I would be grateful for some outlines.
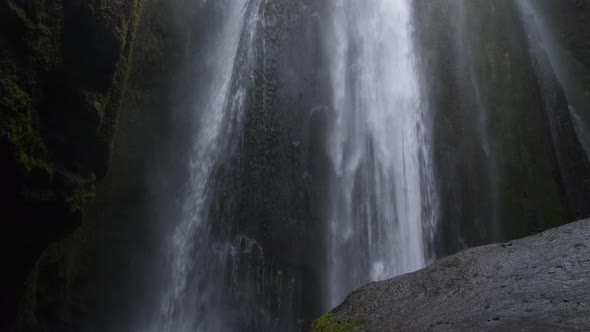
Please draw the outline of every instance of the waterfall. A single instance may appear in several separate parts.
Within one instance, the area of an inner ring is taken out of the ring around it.
[[[342,302],[351,291],[367,283],[387,279],[423,268],[435,259],[469,247],[507,240],[568,221],[571,215],[584,215],[588,207],[588,169],[569,119],[573,118],[580,137],[590,138],[581,101],[566,100],[562,87],[572,83],[558,53],[546,53],[535,34],[540,17],[530,18],[533,1],[487,0],[177,0],[176,9],[191,12],[180,23],[169,48],[183,60],[169,77],[175,83],[166,88],[170,126],[157,150],[156,165],[144,178],[150,193],[130,207],[137,219],[122,241],[110,232],[103,237],[126,243],[122,248],[141,246],[113,267],[126,266],[131,299],[120,301],[121,293],[107,298],[108,311],[119,311],[110,331],[186,332],[191,331],[307,331],[313,320]],[[524,22],[516,10],[520,5]]]
[[[202,91],[196,91],[191,109],[195,114],[188,169],[188,177],[181,203],[182,210],[168,239],[167,251],[166,274],[162,281],[162,293],[159,310],[148,327],[140,324],[140,331],[168,332],[226,330],[232,328],[222,311],[225,284],[222,276],[226,273],[228,257],[235,256],[240,243],[216,242],[211,237],[211,222],[208,213],[214,170],[221,163],[225,155],[234,150],[232,138],[239,133],[245,98],[250,82],[250,70],[255,56],[253,44],[257,29],[260,0],[232,0],[219,4],[223,6],[224,20],[218,23],[220,31],[213,45],[208,45],[206,63],[216,74]]]
[[[350,291],[366,282],[380,280],[416,270],[424,266],[428,256],[426,243],[433,235],[436,218],[436,206],[429,139],[428,113],[421,97],[412,38],[411,2],[407,0],[376,0],[359,2],[335,0],[331,2],[329,24],[324,40],[329,58],[332,93],[331,102],[334,118],[327,146],[335,177],[331,185],[331,203],[326,224],[329,246],[326,286],[330,292],[326,307],[337,305]]]
[[[325,135],[328,167],[333,175],[328,184],[325,226],[327,266],[323,273],[326,295],[320,300],[326,310],[340,301],[353,289],[369,281],[381,280],[419,269],[432,257],[427,245],[434,237],[437,205],[431,156],[429,114],[421,94],[412,37],[411,1],[407,0],[374,0],[366,3],[335,0],[328,3],[327,19],[319,28],[321,46],[329,60],[324,64],[328,77],[328,98],[332,116]],[[220,203],[224,185],[235,186],[246,180],[239,178],[220,179],[219,169],[237,167],[243,161],[256,156],[236,155],[243,152],[242,116],[251,111],[249,101],[254,95],[257,73],[273,67],[277,46],[267,49],[266,42],[280,43],[273,36],[281,29],[275,20],[287,2],[268,2],[259,0],[222,1],[224,17],[215,43],[208,45],[206,61],[216,74],[212,80],[195,92],[193,104],[194,134],[190,142],[188,176],[180,203],[182,210],[170,233],[167,248],[166,276],[162,278],[162,294],[157,313],[147,327],[140,324],[140,330],[163,331],[226,330],[281,326],[276,315],[291,315],[299,295],[293,293],[300,283],[301,276],[284,270],[285,262],[275,262],[276,254],[266,252],[263,246],[270,241],[257,241],[257,234],[240,229],[236,212],[227,212],[226,218],[211,212],[217,205],[240,199],[239,192],[232,192]],[[264,94],[261,106],[265,109],[270,95]]]

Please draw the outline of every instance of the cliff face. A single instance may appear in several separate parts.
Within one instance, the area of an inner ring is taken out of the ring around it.
[[[590,323],[590,288],[586,279],[590,271],[590,219],[547,231],[538,235],[510,242],[469,249],[458,254],[441,260],[422,270],[382,282],[372,283],[355,291],[339,306],[315,322],[312,328],[312,332],[333,331],[509,331],[521,330],[544,331],[585,331]]]
[[[136,27],[142,8],[142,0],[118,1],[97,0],[84,2],[67,0],[53,1],[38,0],[34,1],[4,0],[0,3],[0,156],[0,197],[3,209],[3,223],[1,259],[4,267],[2,275],[1,324],[8,324],[13,321],[16,307],[29,271],[49,243],[64,237],[80,225],[89,202],[94,198],[97,182],[105,176],[111,157],[111,149],[117,124],[121,97],[125,89],[129,63]]]
[[[559,44],[572,54],[573,57],[582,63],[588,68],[590,68],[590,45],[588,41],[590,37],[590,3],[580,0],[565,0],[561,1],[541,0],[536,3],[549,26],[555,30],[556,36],[559,40]],[[586,75],[590,74],[586,71]]]
[[[207,21],[216,17],[204,17],[199,6],[201,2],[192,0],[148,0],[143,3],[141,18],[138,23],[129,64],[129,78],[122,98],[116,138],[112,148],[112,162],[107,173],[96,190],[96,198],[87,210],[81,227],[66,237],[50,245],[37,262],[27,280],[27,285],[19,314],[18,331],[93,331],[116,330],[115,325],[127,324],[135,311],[159,293],[146,294],[145,289],[155,289],[152,278],[153,270],[143,271],[148,262],[153,262],[161,251],[161,230],[154,228],[158,217],[165,213],[162,204],[156,204],[152,197],[173,197],[182,184],[174,174],[182,174],[182,147],[189,146],[186,142],[189,121],[175,110],[186,96],[194,92],[184,88],[185,82],[196,73],[184,67],[187,45],[200,44],[199,39],[206,35]],[[171,130],[170,123],[175,116],[177,121],[175,130]],[[159,177],[163,169],[167,170],[165,179]],[[166,183],[160,187],[153,183]]]
[[[534,2],[538,10],[538,17],[547,29],[544,34],[546,47],[550,54],[552,61],[557,64],[559,79],[563,85],[569,102],[572,107],[571,111],[578,134],[584,144],[587,156],[590,156],[590,112],[585,111],[590,108],[590,42],[590,4],[584,1],[574,0],[554,1],[543,0]]]
[[[161,253],[161,230],[154,225],[178,213],[174,201],[183,185],[186,160],[190,157],[190,125],[194,114],[195,75],[208,85],[211,68],[200,61],[205,39],[217,39],[208,25],[221,16],[222,0],[89,0],[0,0],[0,196],[5,210],[2,237],[1,323],[12,321],[27,279],[21,322],[23,330],[81,331],[85,321],[126,325],[132,317],[143,315],[144,303],[160,300],[152,261]],[[578,211],[568,203],[564,174],[570,176],[570,182],[584,184],[584,169],[565,173],[555,148],[566,141],[551,136],[549,110],[565,121],[561,128],[570,140],[562,146],[572,149],[571,160],[581,160],[579,146],[573,140],[564,92],[547,86],[554,104],[547,106],[534,61],[526,48],[527,34],[510,0],[416,1],[416,37],[422,50],[426,93],[435,113],[433,124],[442,213],[440,253],[457,251],[461,247],[529,233],[535,229],[562,224]],[[334,113],[330,107],[327,67],[333,50],[322,49],[319,39],[327,3],[309,0],[266,1],[261,20],[266,27],[256,41],[256,51],[265,55],[257,59],[253,75],[241,78],[251,86],[245,111],[245,122],[236,155],[216,171],[216,192],[210,210],[215,219],[213,237],[230,238],[245,232],[263,245],[273,283],[262,297],[228,288],[241,321],[253,329],[270,318],[258,307],[264,305],[287,326],[296,314],[302,327],[320,308],[322,269],[326,262],[317,252],[324,252],[322,221],[330,178],[337,176],[326,168],[325,136]],[[542,0],[545,13],[568,13],[569,20],[551,16],[548,20],[565,37],[561,47],[587,68],[588,6],[579,0],[554,1]],[[261,263],[243,251],[237,277]],[[296,293],[295,315],[279,303]],[[576,207],[588,201],[585,192],[580,192]],[[94,208],[86,211],[95,194],[97,198]],[[280,285],[294,283],[286,290]]]
[[[539,38],[532,37],[515,1],[501,0],[492,2],[475,0],[471,1],[415,1],[416,44],[419,49],[423,86],[433,113],[432,131],[434,146],[435,173],[439,183],[440,213],[439,235],[435,250],[441,255],[455,252],[463,247],[504,240],[529,234],[532,230],[558,226],[569,221],[586,217],[590,212],[586,203],[590,198],[589,167],[569,114],[568,103],[562,84],[557,79]]]

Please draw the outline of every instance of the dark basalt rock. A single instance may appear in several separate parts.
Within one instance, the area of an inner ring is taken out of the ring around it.
[[[435,249],[439,256],[451,254],[467,247],[503,241],[528,235],[535,229],[540,230],[561,225],[567,222],[588,217],[590,213],[589,205],[585,203],[590,199],[590,168],[570,117],[566,95],[562,86],[556,78],[539,38],[533,38],[515,0],[426,1],[414,1],[415,44],[418,50],[424,93],[432,113],[433,160],[438,187],[440,221]]]
[[[167,182],[157,198],[172,197],[181,188],[184,152],[189,137],[189,115],[175,114],[175,133],[171,133],[172,106],[190,102],[192,75],[213,75],[202,67],[184,63],[184,52],[196,52],[209,36],[207,26],[217,18],[202,16],[192,0],[147,0],[143,11],[143,0],[0,0],[0,199],[2,203],[0,330],[7,330],[15,314],[23,288],[27,288],[21,315],[23,330],[70,331],[86,330],[73,325],[87,318],[85,310],[113,322],[126,322],[147,298],[160,295],[143,293],[153,285],[143,269],[158,253],[161,233],[149,227],[159,211],[150,206],[150,181]],[[564,184],[565,173],[571,183],[584,184],[585,167],[560,169],[554,146],[576,153],[570,160],[579,161],[580,152],[566,115],[563,130],[569,140],[551,138],[546,112],[563,115],[567,110],[563,92],[553,89],[556,107],[546,107],[534,62],[526,46],[526,33],[509,0],[466,0],[463,13],[455,10],[460,1],[416,1],[416,37],[423,59],[426,95],[434,109],[435,166],[440,177],[441,214],[439,251],[445,254],[472,245],[528,234],[534,229],[564,224],[572,214],[584,214],[567,205]],[[243,233],[257,239],[277,272],[266,304],[287,325],[293,313],[278,304],[287,291],[279,286],[296,279],[293,292],[300,295],[294,310],[301,328],[321,310],[317,299],[322,297],[321,277],[324,230],[321,223],[330,177],[324,136],[333,120],[325,69],[330,50],[322,49],[319,39],[325,2],[309,0],[265,1],[256,51],[266,54],[255,61],[253,73],[243,78],[252,85],[244,117],[245,123],[234,158],[217,170],[217,192],[210,211],[216,218],[214,234],[221,238]],[[588,28],[579,29],[578,18],[587,28],[587,5],[578,0],[565,0],[573,18],[572,4],[581,8],[572,20],[557,23],[569,37],[563,47],[572,50],[572,56],[588,67],[587,46]],[[240,320],[256,331],[266,314],[257,307],[261,300],[243,291]],[[342,321],[338,310],[315,326],[334,329],[371,327],[368,317]],[[93,250],[100,252],[102,261],[78,277],[85,236],[94,237]],[[100,189],[92,223],[101,225],[90,230],[78,228],[109,166],[111,157],[115,160]],[[115,151],[111,152],[130,61],[133,66]],[[463,258],[444,261],[462,277]],[[81,279],[95,288],[76,295],[72,290]],[[175,176],[154,180],[154,163]],[[505,316],[499,314],[484,318],[486,323],[505,322]],[[107,291],[104,309],[91,302]],[[585,208],[586,194],[581,189],[575,205]],[[485,150],[480,138],[485,130],[491,143]],[[432,318],[433,329],[450,321]],[[489,121],[479,125],[478,114],[486,114]],[[510,285],[510,290],[526,283],[522,279]],[[141,12],[142,18],[135,43],[135,30]]]
[[[0,198],[2,204],[2,225],[0,259],[3,265],[0,283],[2,295],[0,302],[0,330],[6,330],[13,320],[27,275],[49,243],[65,237],[79,226],[88,204],[94,198],[97,181],[104,176],[110,162],[112,144],[117,123],[120,101],[126,85],[129,61],[136,27],[142,9],[142,0],[114,1],[97,0],[84,2],[68,0],[50,1],[2,0],[0,4]]]
[[[587,1],[573,0],[555,1],[541,0],[534,2],[538,12],[538,18],[546,29],[543,33],[546,48],[553,63],[557,64],[558,77],[562,84],[572,109],[572,113],[577,130],[586,150],[586,154],[590,157],[590,117],[590,74],[590,31],[590,5]]]
[[[385,281],[372,283],[355,291],[339,306],[314,323],[312,331],[475,331],[587,331],[590,326],[590,285],[587,280],[590,273],[590,220],[584,220],[544,232],[537,235],[506,243],[473,248],[441,260],[422,270]]]

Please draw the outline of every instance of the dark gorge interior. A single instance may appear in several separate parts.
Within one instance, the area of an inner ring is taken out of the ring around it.
[[[0,197],[2,204],[0,331],[133,331],[168,332],[199,331],[308,331],[313,323],[313,331],[371,330],[360,322],[326,324],[326,315],[358,287],[420,270],[447,256],[477,246],[510,241],[590,217],[590,2],[580,0],[45,0],[0,0]],[[590,272],[586,261],[567,268]],[[575,315],[590,317],[589,297],[584,308]],[[582,318],[572,330],[590,328]],[[541,330],[524,322],[517,329]]]

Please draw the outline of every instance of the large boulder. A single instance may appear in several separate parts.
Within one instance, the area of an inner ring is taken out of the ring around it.
[[[422,270],[385,281],[372,283],[355,291],[339,306],[315,322],[312,328],[313,332],[328,331],[512,331],[520,330],[543,331],[586,331],[590,326],[590,285],[587,280],[590,275],[590,220],[584,220],[544,232],[537,235],[506,243],[473,248],[441,260]]]

